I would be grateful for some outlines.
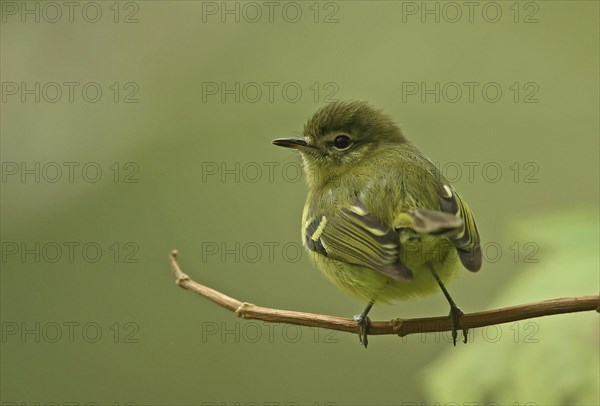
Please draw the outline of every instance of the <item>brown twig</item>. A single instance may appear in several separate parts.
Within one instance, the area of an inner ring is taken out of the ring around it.
[[[268,322],[276,322],[355,333],[359,333],[359,328],[355,320],[346,318],[324,315],[268,308],[240,301],[192,280],[189,276],[182,272],[177,261],[178,252],[175,250],[171,252],[171,266],[176,278],[176,283],[183,288],[197,293],[234,312],[240,318],[262,320]],[[555,299],[475,313],[465,314],[460,318],[461,328],[468,329],[482,327],[532,318],[558,314],[597,310],[595,311],[600,312],[600,296],[585,296],[581,297]],[[451,331],[450,322],[448,316],[407,319],[395,319],[385,322],[380,321],[370,322],[369,335],[395,334],[402,336],[419,333]]]

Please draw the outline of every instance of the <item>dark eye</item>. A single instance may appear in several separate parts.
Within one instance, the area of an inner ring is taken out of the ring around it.
[[[352,145],[352,142],[350,138],[346,135],[339,135],[334,139],[333,144],[336,149],[340,150],[344,150],[348,148]]]

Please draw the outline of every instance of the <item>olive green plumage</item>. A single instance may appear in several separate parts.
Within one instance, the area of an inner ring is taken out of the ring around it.
[[[363,102],[347,101],[329,104],[318,110],[305,126],[302,139],[275,139],[275,145],[295,148],[300,151],[307,177],[309,191],[302,219],[302,239],[313,262],[331,281],[344,290],[367,301],[384,302],[399,299],[406,299],[435,292],[439,288],[431,270],[439,275],[442,282],[448,282],[462,264],[473,272],[481,267],[481,254],[477,229],[470,209],[444,178],[434,164],[409,142],[389,116]]]

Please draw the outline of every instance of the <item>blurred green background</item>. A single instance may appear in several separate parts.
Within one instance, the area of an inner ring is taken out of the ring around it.
[[[168,252],[177,247],[183,270],[197,280],[234,297],[263,306],[351,317],[365,305],[334,288],[313,268],[300,247],[300,218],[306,190],[296,154],[271,146],[272,138],[297,135],[316,108],[333,99],[364,99],[392,114],[415,143],[446,172],[474,211],[484,243],[485,266],[478,274],[464,272],[449,290],[465,312],[563,296],[598,294],[599,114],[599,3],[594,1],[476,2],[471,15],[465,2],[340,1],[336,2],[194,2],[190,1],[76,2],[71,11],[63,3],[2,2],[1,31],[1,158],[2,162],[1,231],[2,235],[0,392],[3,403],[39,402],[158,405],[269,404],[468,404],[599,404],[598,314],[563,315],[471,331],[472,342],[451,347],[448,336],[372,337],[367,351],[360,347],[357,336],[242,320],[211,302],[176,287],[168,263]],[[442,315],[449,311],[443,296],[374,308],[372,319]]]

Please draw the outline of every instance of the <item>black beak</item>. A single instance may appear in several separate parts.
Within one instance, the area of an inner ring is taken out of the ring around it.
[[[300,150],[308,148],[311,148],[303,138],[279,138],[274,140],[271,142],[275,145],[288,148],[292,148]]]

